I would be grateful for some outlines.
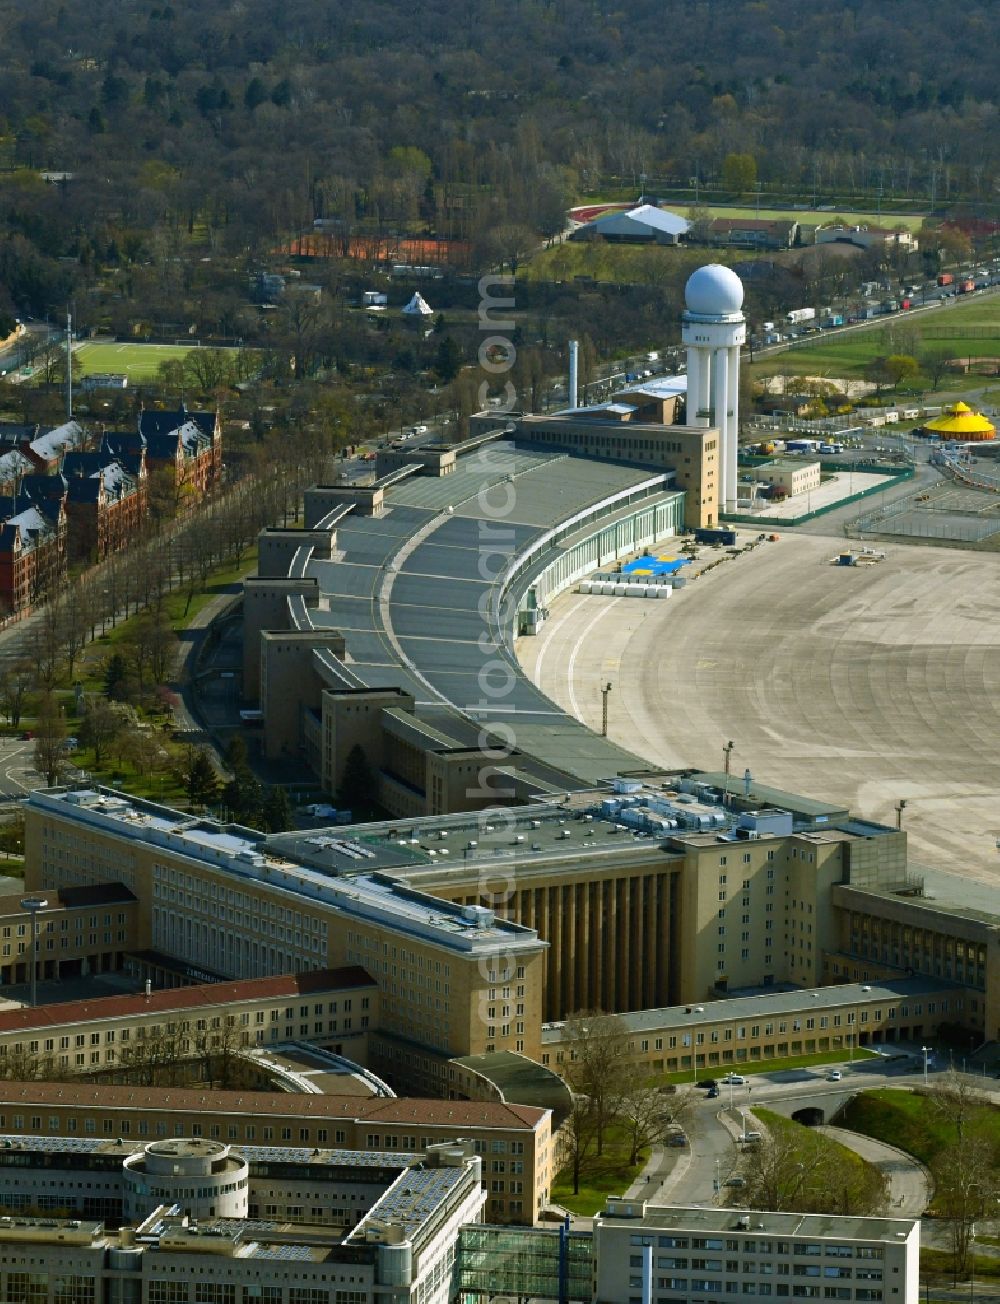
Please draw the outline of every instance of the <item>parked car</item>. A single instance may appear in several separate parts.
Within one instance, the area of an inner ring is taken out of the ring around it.
[[[666,1143],[669,1147],[676,1148],[682,1148],[686,1147],[688,1143],[685,1134],[679,1132],[670,1134],[666,1139]]]
[[[709,1089],[718,1085],[715,1078],[707,1078],[697,1082],[697,1088]]]
[[[731,1073],[722,1078],[722,1083],[728,1085],[745,1085],[747,1081],[746,1077],[735,1073]]]
[[[725,1180],[725,1186],[732,1188],[742,1188],[746,1186],[746,1181],[744,1177],[740,1175],[734,1175]]]

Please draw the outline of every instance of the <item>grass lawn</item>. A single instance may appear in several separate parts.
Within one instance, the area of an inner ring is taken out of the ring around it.
[[[921,1246],[920,1257],[920,1265],[921,1273],[941,1285],[947,1281],[949,1285],[953,1278],[953,1261],[951,1252]],[[1000,1258],[975,1255],[974,1270],[976,1280],[987,1278],[995,1279],[1000,1277]],[[981,1238],[977,1237],[977,1243]]]
[[[696,1075],[691,1069],[681,1072],[658,1075],[655,1081],[678,1085],[715,1077],[718,1082],[730,1072],[745,1076],[847,1062],[849,1052],[837,1050],[810,1055],[708,1066],[700,1066]],[[854,1053],[856,1059],[872,1058],[874,1053],[862,1048],[857,1048]]]
[[[579,1193],[573,1194],[571,1170],[564,1170],[557,1175],[551,1190],[551,1201],[581,1216],[591,1216],[603,1209],[608,1195],[621,1195],[635,1179],[648,1158],[648,1151],[641,1152],[637,1166],[628,1165],[629,1149],[623,1134],[612,1126],[606,1135],[604,1155],[599,1158],[592,1155],[582,1165]]]
[[[126,374],[131,382],[155,378],[160,365],[167,361],[183,361],[191,350],[191,345],[162,345],[131,343],[101,343],[83,342],[74,349],[74,356],[80,363],[83,376],[98,373]]]
[[[799,1157],[814,1174],[815,1187],[811,1189],[808,1180],[802,1192],[807,1209],[827,1208],[833,1211],[827,1197],[832,1193],[831,1184],[835,1184],[839,1209],[865,1207],[867,1191],[869,1197],[882,1190],[882,1180],[877,1168],[845,1145],[811,1128],[770,1110],[757,1108],[753,1113],[778,1144],[792,1147],[793,1157]],[[744,1162],[753,1165],[752,1156],[744,1156]]]
[[[936,309],[895,317],[891,321],[874,324],[871,328],[831,336],[821,334],[752,366],[752,375],[763,376],[778,373],[861,378],[868,364],[877,356],[889,353],[931,353],[953,358],[1000,357],[1000,302],[991,296]],[[940,388],[967,388],[971,384],[989,384],[988,379],[954,373],[941,380]]]
[[[926,1096],[889,1087],[857,1094],[836,1117],[836,1124],[896,1146],[928,1165],[955,1140],[955,1129]],[[1000,1144],[1000,1110],[994,1108],[986,1113],[985,1132],[995,1145]]]

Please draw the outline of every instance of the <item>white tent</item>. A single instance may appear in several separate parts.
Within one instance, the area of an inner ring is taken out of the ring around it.
[[[433,315],[433,311],[419,292],[415,292],[411,300],[400,310],[403,316],[413,319],[419,319]]]
[[[590,233],[606,239],[628,241],[655,241],[661,243],[674,243],[689,230],[690,223],[678,214],[648,204],[644,204],[627,211],[609,213],[587,224],[575,233],[579,239]]]

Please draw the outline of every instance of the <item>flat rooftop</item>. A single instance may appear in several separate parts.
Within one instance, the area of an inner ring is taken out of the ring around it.
[[[775,1235],[807,1237],[819,1240],[858,1240],[902,1242],[919,1226],[917,1220],[873,1217],[751,1211],[749,1216],[750,1228],[740,1226],[748,1217],[746,1210],[702,1207],[677,1207],[644,1203],[642,1219],[615,1216],[607,1211],[597,1215],[595,1224],[629,1227],[640,1221],[648,1227],[685,1229],[694,1232],[747,1230],[756,1232],[763,1231]]]
[[[959,994],[964,990],[963,985],[932,978],[914,977],[860,984],[852,983],[789,991],[787,990],[706,1001],[702,1003],[629,1012],[616,1016],[633,1033],[666,1028],[704,1027],[709,1024],[741,1019],[766,1019],[773,1016],[788,1016],[851,1005],[891,1004],[907,1000]],[[543,1024],[542,1045],[559,1044],[563,1038],[564,1022]]]
[[[279,858],[310,864],[331,874],[355,876],[362,865],[369,870],[415,877],[424,869],[440,870],[477,863],[510,861],[525,869],[535,862],[578,858],[585,852],[589,859],[647,853],[651,856],[682,855],[684,842],[705,845],[734,840],[741,821],[783,812],[790,817],[791,829],[806,837],[837,840],[892,831],[873,824],[852,828],[848,812],[841,807],[754,783],[749,796],[730,778],[728,806],[723,804],[725,775],[685,770],[647,772],[560,794],[559,799],[506,809],[500,819],[477,813],[399,818],[330,830],[298,831],[268,836],[266,844]],[[363,850],[364,860],[359,862],[357,848]]]
[[[230,1149],[244,1156],[251,1165],[266,1165],[271,1163],[296,1165],[336,1172],[338,1180],[372,1181],[371,1172],[390,1172],[393,1181],[398,1171],[420,1164],[420,1157],[411,1153],[383,1151],[358,1151],[334,1148],[242,1145],[233,1143]],[[0,1165],[11,1154],[29,1154],[53,1156],[56,1160],[63,1155],[127,1158],[145,1150],[150,1141],[121,1138],[65,1136],[37,1136],[14,1134],[0,1134]]]
[[[125,838],[169,848],[174,854],[268,887],[368,922],[385,924],[429,942],[460,952],[494,954],[499,945],[508,951],[538,948],[541,944],[535,930],[495,917],[492,912],[472,911],[419,892],[375,871],[380,866],[375,850],[340,828],[300,835],[282,835],[273,841],[249,829],[187,818],[179,812],[108,789],[92,787],[65,787],[33,792],[28,801],[33,808],[52,811]],[[285,849],[290,837],[297,854],[293,860]],[[387,869],[396,867],[392,862],[382,862]],[[351,868],[349,880],[342,870]]]

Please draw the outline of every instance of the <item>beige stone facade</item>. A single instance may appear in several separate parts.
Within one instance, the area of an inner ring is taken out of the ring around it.
[[[90,886],[118,878],[134,893],[139,903],[135,949],[152,949],[225,976],[254,977],[358,965],[373,976],[380,991],[380,1027],[407,1038],[437,1058],[510,1050],[538,1058],[540,1037],[544,943],[535,932],[484,913],[469,913],[380,876],[328,877],[290,860],[255,833],[185,817],[165,808],[90,791],[68,800],[59,794],[34,794],[26,809],[26,875],[33,891],[62,884]],[[356,869],[365,863],[359,851]]]
[[[34,1073],[49,1065],[61,1074],[93,1074],[146,1062],[145,1049],[153,1043],[169,1048],[172,1056],[191,1058],[222,1049],[235,1053],[300,1039],[319,1043],[360,1064],[367,1062],[367,1031],[379,1024],[378,986],[361,969],[350,969],[161,990],[148,995],[118,995],[32,1008],[0,1010],[0,1063],[30,1065]]]
[[[821,482],[821,467],[819,461],[780,459],[755,466],[741,468],[741,474],[754,482],[780,487],[788,497],[819,490]]]
[[[717,430],[686,425],[662,424],[658,421],[617,418],[600,409],[594,409],[592,415],[585,411],[546,415],[528,415],[512,419],[520,438],[558,446],[590,458],[632,462],[673,471],[677,487],[685,492],[685,525],[693,529],[717,524],[719,515],[720,444]],[[673,400],[663,400],[659,406],[667,407]]]
[[[487,1199],[486,1216],[490,1222],[534,1223],[550,1197],[553,1156],[551,1116],[548,1110],[516,1105],[407,1098],[388,1099],[261,1092],[221,1092],[179,1088],[161,1089],[64,1083],[6,1083],[0,1107],[0,1132],[8,1135],[121,1137],[130,1142],[176,1137],[206,1138],[240,1144],[420,1152],[435,1144],[466,1138],[482,1157]]]
[[[133,893],[119,883],[107,882],[96,887],[58,889],[45,893],[46,906],[37,912],[37,943],[36,976],[39,981],[64,979],[120,970],[137,931],[139,903]],[[21,905],[23,894],[0,898],[0,988],[31,982],[32,926],[29,912]]]
[[[878,979],[871,973],[871,981],[810,988],[802,991],[769,992],[659,1010],[651,1009],[621,1015],[621,1029],[627,1034],[628,1058],[655,1073],[692,1073],[692,1078],[710,1076],[715,1071],[774,1060],[838,1052],[847,1060],[858,1050],[933,1037],[942,1025],[963,1021],[969,1011],[970,993],[958,986],[932,979]],[[575,1056],[575,1045],[559,1021],[544,1030],[542,1063],[560,1073]]]

